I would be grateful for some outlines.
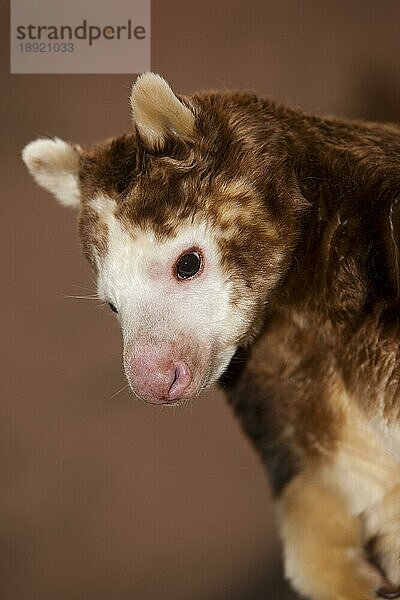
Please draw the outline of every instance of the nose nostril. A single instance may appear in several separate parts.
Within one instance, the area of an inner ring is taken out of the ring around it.
[[[173,379],[170,388],[171,390],[171,388],[179,378],[179,369],[176,367],[175,369]]]
[[[168,400],[176,400],[181,398],[184,392],[190,384],[191,380],[191,374],[187,364],[181,361],[175,364],[175,368],[173,380],[168,391]]]

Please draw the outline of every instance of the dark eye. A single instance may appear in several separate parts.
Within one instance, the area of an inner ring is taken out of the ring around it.
[[[177,278],[183,280],[192,278],[200,272],[202,268],[203,264],[203,259],[201,254],[197,251],[190,251],[179,258],[176,264],[176,274]]]
[[[118,313],[118,311],[116,307],[110,302],[108,304],[110,308],[114,313]]]

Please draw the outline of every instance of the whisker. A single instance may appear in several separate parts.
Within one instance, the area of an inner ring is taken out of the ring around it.
[[[112,399],[120,393],[128,388],[129,388],[129,384],[127,384],[124,386],[112,395],[109,399],[110,400]]]
[[[95,300],[99,300],[99,298],[96,293],[96,295],[88,295],[84,296],[72,295],[63,295],[63,298],[74,299],[82,299]]]
[[[78,284],[68,284],[69,286],[79,288],[83,290],[88,291],[94,293],[95,293],[94,289],[93,288],[89,288]]]

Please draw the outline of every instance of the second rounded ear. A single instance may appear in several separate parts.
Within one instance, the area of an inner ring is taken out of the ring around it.
[[[151,150],[162,148],[168,135],[189,139],[192,135],[194,130],[194,116],[191,110],[179,100],[165,80],[159,75],[150,72],[139,76],[132,88],[130,100],[132,111],[132,120],[144,144]]]
[[[79,183],[79,165],[80,159],[79,148],[58,138],[51,139],[47,138],[39,138],[26,145],[22,152],[22,158],[28,169],[38,184],[54,195],[59,202],[66,206],[76,207],[80,206],[81,199],[81,195]]]

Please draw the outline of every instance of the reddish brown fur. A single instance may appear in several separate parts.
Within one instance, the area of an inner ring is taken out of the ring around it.
[[[371,412],[377,401],[374,393],[361,393],[366,386],[378,391],[380,379],[391,369],[390,378],[398,380],[397,356],[399,344],[396,328],[400,271],[398,263],[399,210],[397,204],[400,182],[400,131],[394,126],[325,119],[307,115],[249,95],[211,93],[193,96],[192,101],[197,108],[196,137],[192,144],[170,138],[162,151],[149,153],[134,133],[114,139],[84,153],[81,162],[81,184],[85,199],[91,199],[98,191],[107,194],[118,202],[117,215],[126,222],[152,228],[162,237],[172,235],[180,220],[201,213],[221,230],[220,246],[227,271],[240,282],[238,296],[245,290],[265,296],[263,288],[271,276],[276,254],[283,253],[285,257],[282,272],[288,271],[275,288],[266,310],[260,302],[260,313],[254,316],[258,329],[267,317],[273,324],[274,335],[268,329],[263,338],[262,365],[268,363],[265,352],[269,346],[277,349],[293,367],[293,335],[297,328],[294,312],[308,324],[297,332],[298,352],[310,361],[310,381],[328,384],[331,371],[338,372],[366,410]],[[89,233],[98,225],[86,206],[82,214],[82,239],[87,254],[93,244],[98,252],[105,252],[105,243]],[[247,178],[255,193],[232,197],[221,192],[223,184],[239,177]],[[311,409],[299,421],[293,406],[294,415],[285,414],[285,423],[294,420],[298,437],[299,425],[304,422],[304,440],[313,435]],[[398,417],[398,391],[392,383],[385,411]],[[229,235],[230,221],[225,216],[232,204],[241,206],[243,216],[235,219],[235,235]],[[319,415],[318,423],[326,438],[333,425]],[[370,375],[359,378],[361,365]],[[329,362],[319,370],[315,363]],[[258,377],[264,371],[257,364]],[[297,390],[296,405],[301,401]]]
[[[240,309],[241,298],[247,294],[259,299],[240,344],[247,351],[225,376],[230,401],[268,467],[278,494],[298,473],[327,461],[336,454],[348,413],[338,398],[347,395],[366,418],[377,417],[400,427],[399,356],[400,334],[398,324],[400,285],[400,128],[393,126],[321,118],[283,107],[252,95],[210,93],[194,95],[189,101],[195,110],[195,133],[191,142],[170,137],[162,150],[149,151],[135,133],[111,140],[82,154],[80,176],[84,202],[81,220],[81,234],[86,255],[94,247],[99,254],[106,251],[104,232],[85,204],[101,191],[117,201],[117,216],[126,223],[154,229],[159,237],[172,236],[180,220],[201,215],[216,227],[224,269],[235,283],[235,301]],[[226,183],[242,178],[249,183],[248,189],[226,193]],[[228,211],[239,208],[242,213],[231,219]]]
[[[228,234],[219,240],[226,268],[251,291],[262,294],[263,282],[271,276],[269,265],[280,252],[285,255],[284,271],[295,256],[288,279],[275,290],[278,304],[298,305],[321,316],[326,329],[343,324],[342,329],[367,309],[378,306],[388,312],[390,303],[396,302],[399,280],[398,249],[390,234],[390,210],[398,221],[397,197],[399,182],[399,132],[395,127],[322,119],[300,113],[250,95],[212,93],[193,96],[192,101],[197,108],[196,137],[193,145],[170,138],[162,151],[148,153],[134,134],[114,139],[84,153],[81,162],[81,184],[84,197],[89,199],[99,192],[107,194],[119,202],[118,215],[128,223],[155,228],[160,236],[170,236],[181,219],[200,213]],[[223,184],[240,177],[250,180],[255,193],[232,198],[231,202],[243,206],[243,217],[234,221],[238,227],[233,235],[229,235],[229,220],[224,217],[230,200],[219,191]]]

